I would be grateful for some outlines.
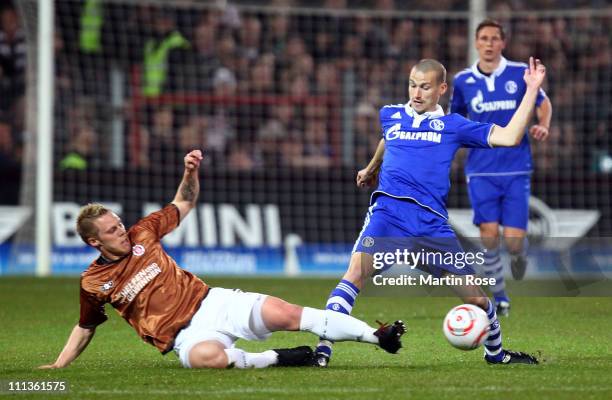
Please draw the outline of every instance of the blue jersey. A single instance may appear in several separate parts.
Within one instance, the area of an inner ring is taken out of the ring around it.
[[[494,123],[502,127],[508,124],[518,107],[526,91],[526,87],[523,77],[527,64],[509,61],[502,57],[498,68],[488,76],[482,74],[477,67],[477,63],[455,75],[453,84],[454,88],[449,112],[467,116],[470,120],[489,123]],[[528,137],[526,133],[519,146],[507,148],[497,148],[493,151],[476,149],[470,150],[465,169],[466,176],[525,174],[530,173],[532,169],[532,161]],[[536,101],[536,106],[540,106],[546,95],[541,88]]]
[[[385,106],[380,111],[380,119],[385,146],[385,152],[379,176],[379,186],[372,196],[371,205],[378,194],[385,194],[392,197],[409,199],[447,219],[446,202],[450,185],[449,175],[452,161],[456,152],[460,147],[489,148],[489,137],[493,124],[473,122],[457,114],[444,115],[440,106],[433,112],[418,114],[407,104]]]

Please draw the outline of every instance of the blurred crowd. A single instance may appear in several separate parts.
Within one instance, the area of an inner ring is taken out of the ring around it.
[[[18,198],[18,189],[21,176],[21,165],[25,127],[25,103],[24,99],[25,89],[26,47],[25,36],[17,13],[13,7],[0,7],[0,176],[3,188],[0,192],[0,204],[16,203]]]
[[[142,168],[164,168],[180,159],[188,148],[204,148],[210,165],[230,170],[252,170],[257,168],[364,166],[379,141],[378,110],[383,104],[407,102],[407,79],[411,66],[421,58],[435,58],[446,64],[450,77],[467,66],[466,56],[470,42],[465,18],[426,11],[465,10],[466,1],[447,0],[410,2],[415,15],[406,14],[397,0],[326,0],[315,3],[286,0],[272,1],[273,9],[242,5],[264,2],[238,1],[219,9],[197,1],[183,1],[172,7],[91,0],[61,0],[56,5],[55,161],[60,169],[84,169],[109,165]],[[610,6],[598,1],[531,1],[529,7],[564,9],[602,7],[608,16],[585,12],[566,15],[529,13],[513,16],[515,10],[524,10],[524,0],[489,1],[489,12],[504,24],[509,35],[505,57],[522,61],[535,54],[548,66],[547,91],[554,109],[550,141],[534,145],[535,169],[542,174],[583,174],[600,171],[599,159],[612,153],[609,135],[612,71]],[[22,23],[15,9],[4,0],[0,18],[0,168],[13,168],[21,163],[25,136],[26,40]],[[290,7],[308,5],[309,10],[296,11]],[[375,12],[359,11],[355,7],[369,8]],[[459,170],[462,160],[460,156],[454,166]]]

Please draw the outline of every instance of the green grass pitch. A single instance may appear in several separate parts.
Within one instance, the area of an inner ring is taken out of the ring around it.
[[[544,362],[538,366],[488,366],[482,359],[482,350],[463,352],[452,348],[445,341],[441,328],[443,316],[458,300],[451,298],[398,298],[360,297],[353,315],[372,324],[377,319],[388,321],[403,318],[409,329],[403,340],[404,348],[396,355],[390,355],[370,345],[355,343],[338,343],[329,368],[271,368],[263,370],[183,370],[173,352],[163,357],[151,346],[140,341],[133,330],[108,306],[109,321],[99,327],[93,341],[79,359],[66,369],[49,371],[35,370],[36,366],[54,361],[78,318],[78,278],[41,278],[1,277],[0,282],[0,380],[68,380],[71,390],[66,394],[0,394],[0,398],[145,399],[191,398],[236,399],[420,399],[612,399],[612,297],[574,298],[515,298],[511,317],[501,319],[505,347],[512,349],[541,353]],[[336,279],[253,279],[215,278],[206,280],[213,286],[234,287],[271,294],[302,305],[321,307]],[[242,348],[252,351],[316,343],[316,338],[306,333],[275,333],[268,342],[237,342]]]

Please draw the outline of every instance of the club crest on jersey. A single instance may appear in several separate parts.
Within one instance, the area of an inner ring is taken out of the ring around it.
[[[138,244],[134,246],[133,245],[132,251],[133,255],[137,256],[141,256],[145,253],[145,249],[143,245]]]
[[[112,280],[105,283],[101,286],[101,290],[104,292],[108,291],[109,290],[114,286],[114,282]]]
[[[445,126],[444,122],[438,119],[432,119],[429,123],[429,127],[434,130],[438,131],[442,131],[443,130]]]
[[[514,81],[510,80],[505,83],[505,89],[507,93],[512,94],[516,93],[518,89],[518,87],[516,83]]]

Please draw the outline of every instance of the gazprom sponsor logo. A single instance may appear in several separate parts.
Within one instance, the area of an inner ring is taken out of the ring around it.
[[[400,130],[401,124],[396,124],[388,129],[385,134],[385,140],[389,141],[398,139],[402,140],[406,140],[427,141],[437,143],[441,143],[441,133],[429,131],[427,132],[420,132],[404,131]]]
[[[503,110],[513,110],[517,108],[517,104],[516,100],[503,100],[487,102],[482,101],[484,100],[482,92],[478,91],[476,96],[471,100],[471,104],[472,108],[475,113],[489,112]]]

